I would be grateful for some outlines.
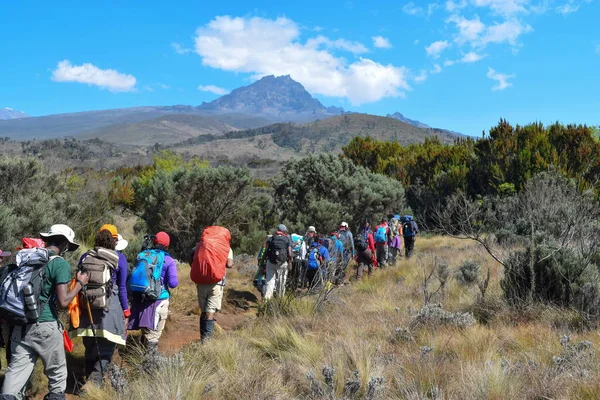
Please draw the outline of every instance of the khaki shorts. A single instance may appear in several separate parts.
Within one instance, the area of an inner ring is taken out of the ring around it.
[[[219,284],[198,284],[197,287],[198,300],[199,306],[201,311],[207,313],[215,313],[221,309],[224,288],[225,287]]]

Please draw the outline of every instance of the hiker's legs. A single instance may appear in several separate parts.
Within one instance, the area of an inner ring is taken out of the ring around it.
[[[276,280],[277,284],[277,295],[280,299],[284,296],[286,288],[286,284],[288,273],[288,266],[289,264],[287,262],[282,264],[279,268],[277,272],[277,276]]]
[[[83,342],[85,349],[86,373],[88,377],[88,381],[98,386],[102,385],[105,376],[117,345],[105,338],[99,337],[97,339],[98,344],[96,346],[96,339],[93,337],[83,337]],[[98,349],[100,353],[98,356]]]
[[[2,388],[2,395],[11,395],[18,399],[23,399],[23,391],[34,369],[38,356],[34,349],[27,344],[27,336],[21,342],[21,327],[15,327],[11,339],[11,361],[6,371]]]
[[[390,246],[389,249],[389,261],[391,264],[395,264],[398,250],[396,247]]]
[[[318,272],[318,269],[307,269],[306,274],[306,278],[308,285],[309,289],[313,287],[314,284],[316,284],[315,280]]]
[[[380,268],[383,268],[385,265],[387,257],[387,245],[381,244],[377,244],[376,247],[376,257]]]
[[[267,300],[272,298],[276,288],[278,271],[279,268],[277,264],[274,264],[267,260],[266,275],[266,288],[265,292],[264,299]]]
[[[215,313],[221,309],[224,287],[218,284],[214,284],[212,285],[197,285],[199,304],[201,310],[200,325],[200,337],[202,342],[206,341],[213,335],[214,329],[214,319]]]
[[[414,236],[408,236],[404,238],[405,240],[405,254],[407,258],[412,256],[414,248],[415,238]]]
[[[159,300],[160,302],[156,309],[155,320],[155,330],[147,329],[143,331],[146,342],[155,346],[157,345],[160,338],[165,327],[168,316],[169,308],[169,298],[164,300]]]

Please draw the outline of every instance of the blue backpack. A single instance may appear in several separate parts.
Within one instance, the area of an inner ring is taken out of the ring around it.
[[[378,227],[374,235],[374,238],[376,243],[386,243],[387,241],[387,230],[385,226],[381,226],[379,227]]]
[[[161,279],[162,270],[165,257],[165,252],[161,250],[144,250],[138,254],[135,266],[132,271],[129,280],[129,288],[132,293],[138,293],[143,295],[145,299],[153,301],[168,298],[168,291],[163,286]]]
[[[413,236],[415,235],[413,227],[413,217],[409,215],[406,215],[401,218],[403,231],[403,236]]]
[[[317,269],[319,268],[321,263],[320,258],[320,253],[318,247],[314,247],[316,248],[312,248],[309,254],[307,262],[307,269]]]

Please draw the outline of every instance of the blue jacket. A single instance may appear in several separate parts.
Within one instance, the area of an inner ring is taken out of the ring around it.
[[[344,253],[344,246],[342,241],[338,239],[334,236],[331,236],[331,238],[334,242],[335,243],[334,247],[333,254],[331,254],[331,261],[337,261],[339,255],[340,259],[343,255]]]
[[[321,245],[317,242],[315,242],[311,245],[311,249],[315,247],[317,247],[319,248],[319,252],[322,258],[326,261],[330,261],[330,256],[329,251],[325,247]]]

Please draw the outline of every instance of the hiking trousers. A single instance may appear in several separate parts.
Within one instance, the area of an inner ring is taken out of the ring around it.
[[[285,293],[285,287],[287,278],[288,268],[288,263],[277,264],[267,261],[266,276],[266,287],[264,299],[267,300],[272,298],[275,292],[277,295],[280,299]]]
[[[413,255],[415,240],[415,236],[405,236],[404,239],[405,255],[407,258],[412,256]]]
[[[363,252],[359,252],[357,257],[358,265],[357,274],[356,279],[362,279],[365,270],[369,271],[368,272],[368,276],[372,274],[373,268],[372,251],[368,249]]]
[[[37,359],[41,357],[44,367],[44,372],[48,379],[49,398],[64,398],[67,382],[67,369],[65,352],[63,342],[62,329],[57,321],[48,321],[25,326],[15,326],[11,338],[11,348],[12,358],[5,375],[1,398],[15,398],[19,400],[23,398],[22,390],[33,372]],[[25,335],[22,334],[22,329],[25,329]]]
[[[105,338],[101,337],[97,337],[98,345],[93,337],[83,337],[83,344],[85,348],[85,371],[88,381],[91,382],[97,386],[101,386],[107,371],[117,345]],[[98,349],[100,352],[100,358],[98,355]]]
[[[157,328],[153,330],[152,329],[144,328],[142,330],[144,338],[147,343],[158,343],[159,340],[165,327],[169,312],[169,298],[164,300],[159,300],[160,304],[156,307],[155,316],[154,314],[155,322],[154,326]]]
[[[380,268],[381,268],[385,267],[388,259],[388,252],[389,248],[387,244],[385,243],[377,243],[376,246],[376,257]]]

